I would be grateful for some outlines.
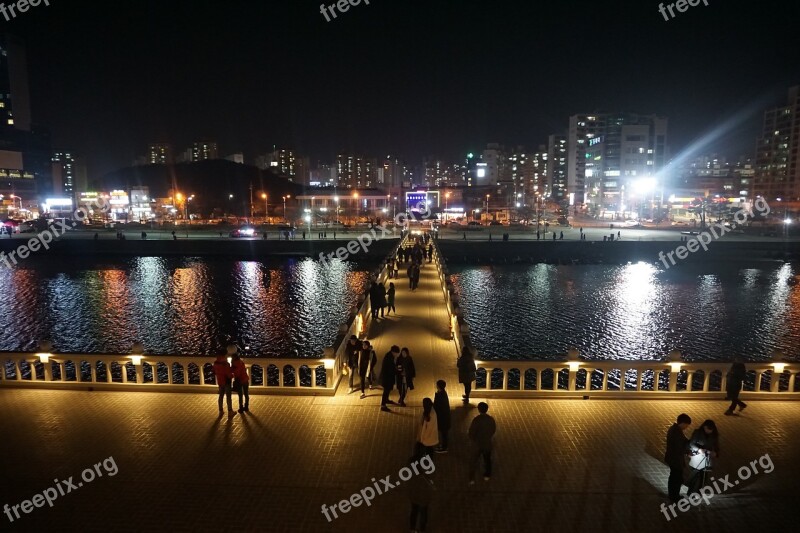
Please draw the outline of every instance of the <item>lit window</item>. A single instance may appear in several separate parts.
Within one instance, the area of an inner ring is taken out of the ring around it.
[[[12,119],[8,119],[8,125],[14,125],[14,120]]]

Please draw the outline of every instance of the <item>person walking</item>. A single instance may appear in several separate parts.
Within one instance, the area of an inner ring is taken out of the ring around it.
[[[378,302],[380,314],[380,318],[384,318],[384,312],[387,305],[386,294],[386,289],[383,283],[378,283],[377,286]]]
[[[434,409],[434,403],[430,398],[426,397],[422,401],[423,411],[421,423],[417,432],[416,455],[421,456],[430,455],[439,443],[438,432],[438,424],[436,411]]]
[[[409,480],[407,488],[411,503],[411,510],[409,520],[409,526],[411,531],[415,533],[425,533],[428,519],[428,510],[433,498],[436,488],[432,478],[433,470],[432,458],[418,455],[414,455],[410,460],[411,463],[417,462],[425,469],[415,475]]]
[[[476,365],[473,354],[470,348],[465,346],[462,351],[462,355],[458,358],[457,363],[459,378],[459,383],[463,383],[465,392],[462,396],[464,404],[469,403],[469,397],[471,392],[472,384],[476,379],[477,366]]]
[[[232,405],[231,385],[233,377],[231,367],[223,353],[217,356],[213,366],[219,393],[218,398],[218,405],[220,416],[223,414],[223,395],[227,398],[228,417],[231,418],[235,415]]]
[[[401,408],[406,406],[404,401],[408,391],[414,389],[413,381],[415,377],[415,368],[408,348],[404,347],[400,352],[400,354],[396,361],[396,376],[397,386],[399,393],[399,402],[398,404]]]
[[[688,494],[697,493],[704,485],[705,473],[713,468],[715,461],[719,456],[719,434],[716,426],[713,420],[707,420],[702,423],[700,427],[693,432],[689,442],[689,447],[691,454],[689,461],[689,466],[691,469],[691,474],[687,482]]]
[[[395,297],[396,291],[394,283],[390,282],[389,287],[386,294],[387,302],[387,317],[393,310],[396,315],[395,301]]]
[[[410,264],[407,270],[407,275],[409,279],[409,289],[412,290],[414,289],[414,264]]]
[[[691,424],[691,418],[685,413],[678,416],[675,424],[670,427],[666,436],[666,440],[665,463],[669,466],[670,470],[668,481],[668,494],[669,498],[673,503],[677,503],[680,498],[680,488],[684,481],[683,472],[685,465],[685,457],[689,450],[689,440],[685,437],[684,432]]]
[[[245,364],[238,353],[232,356],[232,370],[234,378],[234,389],[238,395],[239,407],[238,412],[240,413],[249,412],[249,378]]]
[[[377,357],[368,340],[363,340],[362,347],[359,353],[359,359],[358,366],[361,391],[361,399],[366,398],[365,387],[368,381],[370,390],[373,388],[373,381],[372,377],[374,365],[377,363]]]
[[[439,445],[435,451],[438,453],[448,453],[448,435],[451,424],[451,417],[449,399],[446,389],[446,383],[443,379],[436,382],[436,391],[434,399],[434,408],[436,412],[438,425],[439,437]]]
[[[559,240],[563,240],[564,236],[563,231],[560,231],[560,235]]]
[[[396,360],[400,354],[400,347],[393,345],[390,351],[386,353],[383,359],[381,368],[380,379],[383,389],[381,405],[381,411],[387,412],[391,412],[386,404],[396,404],[389,397],[396,381]]]
[[[493,417],[487,414],[489,406],[484,402],[479,402],[478,407],[479,415],[474,418],[470,426],[468,434],[473,447],[469,472],[470,478],[469,485],[474,484],[477,463],[481,457],[484,463],[484,480],[489,481],[492,474],[491,454],[492,452],[492,441],[493,437],[496,432],[496,423]]]
[[[356,369],[358,368],[358,352],[361,346],[356,335],[351,335],[345,348],[347,365],[349,372],[349,393],[354,392],[354,377],[356,373]]]
[[[419,264],[414,264],[413,267],[413,290],[416,290],[418,288],[420,276],[420,271],[421,265]]]
[[[377,319],[380,308],[381,297],[380,293],[379,284],[376,280],[372,284],[369,290],[370,306],[373,319]]]
[[[736,360],[732,365],[728,373],[726,386],[727,392],[727,399],[732,400],[728,409],[724,414],[728,416],[734,415],[734,409],[738,406],[740,412],[748,406],[738,398],[743,387],[743,383],[746,376],[746,367],[740,360]]]

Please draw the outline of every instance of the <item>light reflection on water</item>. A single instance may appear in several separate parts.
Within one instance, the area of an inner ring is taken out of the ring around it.
[[[738,355],[750,360],[765,360],[778,348],[791,357],[800,357],[800,286],[787,283],[798,274],[797,265],[774,263],[748,268],[727,264],[689,266],[665,271],[649,264],[639,263],[620,266],[589,265],[585,266],[525,265],[493,267],[465,267],[451,274],[480,358],[534,358],[551,359],[565,355],[569,347],[575,345],[587,358],[634,359],[659,359],[674,349],[680,349],[691,360],[728,360]]]
[[[281,356],[320,356],[324,347],[332,343],[341,324],[357,301],[357,294],[364,291],[368,280],[368,272],[356,270],[359,266],[334,260],[326,268],[311,259],[277,261],[273,262],[138,257],[114,262],[85,259],[70,264],[28,261],[22,268],[0,269],[0,327],[5,334],[0,339],[0,350],[33,350],[38,340],[51,340],[60,352],[126,353],[134,342],[142,342],[149,353],[210,354],[223,348],[231,338],[251,347],[258,355]]]

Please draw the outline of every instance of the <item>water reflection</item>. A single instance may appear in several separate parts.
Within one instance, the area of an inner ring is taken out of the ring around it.
[[[311,259],[268,262],[138,257],[111,263],[81,258],[68,265],[30,259],[22,268],[0,270],[0,324],[6,334],[0,340],[1,350],[32,350],[39,339],[52,339],[56,350],[64,352],[126,353],[134,342],[141,342],[150,353],[209,354],[222,349],[230,338],[250,346],[257,354],[273,356],[319,356],[335,337],[339,326],[366,287],[368,275],[355,265],[335,260],[326,269]]]
[[[699,265],[664,271],[650,264],[639,263],[620,266],[564,266],[542,265],[489,267],[467,267],[451,274],[475,343],[482,358],[552,358],[563,356],[571,345],[578,347],[584,355],[594,358],[645,359],[661,358],[673,349],[681,349],[687,358],[698,360],[727,360],[736,355],[752,360],[768,358],[775,349],[783,350],[788,356],[800,356],[800,287],[787,282],[798,273],[797,265],[778,263],[762,264],[756,267],[725,264]]]

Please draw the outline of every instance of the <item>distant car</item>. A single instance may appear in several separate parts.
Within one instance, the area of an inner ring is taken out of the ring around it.
[[[468,226],[481,226],[481,223],[477,221],[470,221],[469,223],[468,221]]]
[[[18,232],[21,233],[29,233],[36,232],[36,229],[32,222],[26,222],[24,223],[19,225],[18,228]]]
[[[238,228],[230,232],[229,236],[234,238],[241,237],[253,237],[255,234],[255,230],[252,228]]]
[[[641,226],[641,225],[638,220],[634,220],[630,219],[632,220],[627,220],[624,222],[624,226],[628,227],[632,227]]]
[[[502,226],[503,224],[501,222],[497,221],[491,221],[489,224],[489,226]]]

